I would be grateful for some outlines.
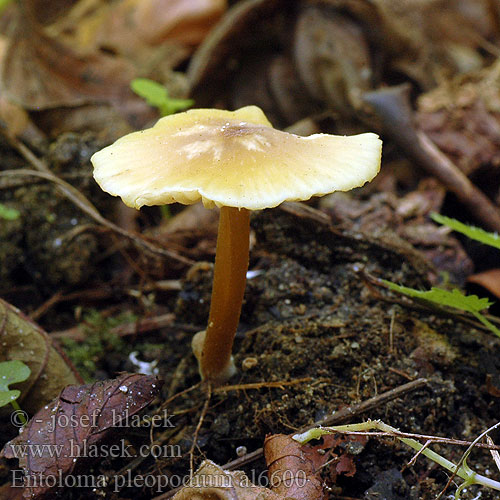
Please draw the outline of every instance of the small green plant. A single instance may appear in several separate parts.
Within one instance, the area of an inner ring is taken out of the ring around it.
[[[9,385],[25,381],[29,378],[31,371],[27,365],[18,360],[8,361],[0,362],[0,408],[9,404],[19,413],[20,420],[23,420],[23,424],[27,424],[17,400],[21,393],[19,390],[9,389]]]
[[[303,433],[294,435],[293,439],[297,441],[301,444],[305,444],[311,440],[320,438],[324,435],[335,433],[353,433],[360,432],[365,433],[369,431],[375,430],[395,437],[416,451],[418,455],[422,454],[453,474],[463,479],[464,483],[458,488],[455,494],[455,499],[459,499],[461,491],[468,486],[476,484],[496,490],[500,490],[500,482],[481,475],[473,471],[467,464],[467,458],[476,443],[494,428],[490,428],[471,444],[457,465],[428,448],[429,441],[424,445],[414,439],[408,437],[394,428],[380,421],[376,420],[357,424],[351,424],[333,427],[315,428],[309,430]]]
[[[421,291],[398,285],[392,282],[385,280],[381,281],[392,290],[408,296],[426,301],[443,306],[450,307],[471,313],[473,316],[496,335],[500,337],[500,330],[487,319],[481,312],[490,307],[493,303],[486,298],[480,298],[475,295],[465,295],[460,290],[456,289],[449,291],[439,288],[433,287],[428,291]]]
[[[186,109],[192,106],[195,102],[191,99],[177,99],[169,97],[168,90],[162,85],[152,80],[144,78],[138,78],[131,81],[131,89],[138,95],[146,100],[148,104],[157,108],[162,116],[167,116]]]
[[[466,295],[456,288],[450,291],[436,287],[432,287],[430,291],[421,291],[398,285],[392,282],[385,280],[381,280],[385,285],[393,291],[406,295],[410,297],[429,302],[439,305],[453,308],[470,313],[485,326],[496,335],[500,337],[500,330],[485,317],[482,312],[490,307],[493,303],[486,298],[480,298],[475,295]],[[457,220],[435,213],[431,215],[433,220],[446,226],[484,244],[500,249],[500,237],[496,234],[488,232],[476,227],[467,225]]]
[[[8,207],[5,205],[0,203],[0,219],[11,220],[15,220],[19,218],[21,213],[17,210],[13,208]],[[0,6],[0,10],[1,12],[1,8]]]

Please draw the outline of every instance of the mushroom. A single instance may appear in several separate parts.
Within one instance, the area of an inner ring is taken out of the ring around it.
[[[255,106],[248,106],[233,112],[211,109],[195,109],[162,118],[150,129],[129,134],[93,155],[94,177],[104,191],[122,198],[125,204],[138,209],[144,205],[161,205],[175,202],[192,204],[201,200],[206,208],[220,207],[220,216],[210,311],[207,329],[195,336],[192,347],[198,360],[202,378],[215,383],[223,382],[235,373],[231,353],[242,305],[249,258],[249,211],[275,207],[285,201],[305,200],[337,191],[346,191],[370,181],[380,170],[381,142],[377,135],[369,133],[346,137],[321,134],[302,137],[273,129],[262,110]]]

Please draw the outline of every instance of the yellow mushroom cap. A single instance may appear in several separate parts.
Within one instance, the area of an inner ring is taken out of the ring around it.
[[[206,207],[229,206],[254,210],[274,207],[285,201],[303,200],[337,191],[346,191],[370,181],[379,172],[382,143],[376,134],[368,133],[352,136],[338,136],[319,134],[303,137],[274,129],[258,106],[248,106],[233,112],[211,109],[196,109],[162,118],[152,128],[124,136],[111,145],[93,155],[94,177],[104,191],[122,198],[125,204],[137,208],[146,205],[161,205],[175,202],[191,204],[201,200]]]

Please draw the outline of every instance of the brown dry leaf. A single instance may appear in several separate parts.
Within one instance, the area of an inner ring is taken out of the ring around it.
[[[449,82],[445,82],[434,90],[421,96],[418,101],[418,111],[416,118],[419,126],[446,155],[469,177],[483,167],[483,171],[476,175],[478,184],[482,184],[488,189],[498,174],[500,166],[500,154],[498,146],[500,142],[500,60],[490,67],[484,70],[457,77]],[[496,187],[498,182],[493,182]]]
[[[466,0],[459,2],[449,2],[445,0],[374,0],[386,30],[384,40],[392,56],[390,63],[393,69],[398,69],[417,81],[424,88],[429,89],[435,86],[442,75],[453,75],[481,68],[489,58],[484,58],[484,52],[497,51],[489,40],[498,40],[500,35],[491,2],[487,0]],[[386,36],[391,32],[398,35],[392,40]]]
[[[284,497],[264,487],[252,484],[248,477],[241,471],[228,471],[209,460],[205,460],[191,479],[188,485],[184,486],[173,498],[173,500],[284,500]]]
[[[467,279],[468,282],[474,283],[483,287],[498,298],[500,299],[500,268],[495,268],[497,269],[492,269],[476,274],[469,276]]]
[[[21,488],[15,487],[9,484],[6,484],[1,487],[0,488],[0,498],[3,500],[22,500],[23,498],[23,489]]]
[[[232,108],[252,103],[260,106],[274,123],[284,127],[319,110],[332,109],[342,114],[344,119],[362,107],[360,95],[369,88],[378,87],[393,80],[410,79],[423,89],[432,89],[442,78],[487,66],[497,56],[500,33],[491,0],[465,0],[458,2],[439,0],[297,0],[291,9],[287,0],[242,0],[235,3],[202,43],[191,60],[188,72],[192,95],[199,105]],[[298,103],[292,110],[289,103]]]
[[[130,55],[146,46],[157,46],[165,42],[175,45],[190,47],[198,45],[227,8],[227,0],[122,0],[111,3],[105,3],[94,0],[79,0],[67,15],[59,19],[47,28],[51,36],[63,36],[68,43],[75,44],[82,48],[95,50],[103,47],[122,55]]]
[[[28,29],[24,26],[18,29],[12,40],[3,61],[1,78],[3,87],[8,98],[26,109],[35,110],[67,106],[78,106],[90,103],[121,103],[134,97],[128,85],[135,75],[133,67],[126,61],[96,52],[87,54],[78,53],[73,49],[43,34],[40,27],[31,22],[32,28]],[[20,20],[18,25],[31,24],[26,20]]]
[[[28,380],[15,386],[22,392],[19,401],[25,411],[33,413],[57,396],[63,387],[70,384],[82,383],[80,378],[63,353],[44,331],[16,308],[0,299],[0,342],[2,346],[0,353],[0,361],[13,360],[20,360],[30,367],[31,374]]]
[[[3,456],[7,458],[18,458],[26,477],[31,479],[24,491],[24,496],[36,500],[52,498],[54,487],[59,482],[46,479],[63,477],[82,467],[83,463],[91,459],[98,459],[108,453],[112,453],[110,446],[103,442],[116,430],[126,426],[130,419],[144,408],[158,395],[161,384],[156,377],[137,374],[122,374],[119,378],[81,386],[68,386],[61,392],[60,396],[40,410],[36,414],[20,432],[19,436],[6,444],[2,451]],[[128,456],[130,445],[126,445],[123,439],[113,445],[121,456]],[[45,453],[39,453],[40,450],[52,450]]]
[[[268,467],[268,473],[273,491],[284,497],[292,497],[298,500],[320,500],[326,498],[321,479],[312,457],[307,455],[301,445],[290,436],[281,434],[267,436],[264,443],[264,453]]]
[[[198,45],[227,8],[227,0],[133,0],[136,8],[134,15],[139,35],[152,46],[158,44],[165,40],[174,40],[183,44],[194,46]]]
[[[351,436],[343,434],[332,434],[323,436],[321,443],[316,445],[310,444],[302,447],[306,455],[311,461],[317,471],[329,461],[335,466],[331,468],[329,477],[333,484],[336,482],[337,475],[344,475],[348,477],[354,476],[356,472],[356,466],[354,460],[354,455],[360,453],[368,441],[368,436]]]
[[[269,471],[268,473],[273,490],[283,496],[306,500],[313,499],[321,499],[325,497],[323,481],[320,475],[321,470],[327,463],[331,464],[328,473],[328,481],[335,485],[338,475],[353,476],[356,472],[354,455],[361,452],[368,440],[366,436],[353,436],[334,434],[324,436],[319,444],[313,444],[301,445],[289,436],[279,434],[267,437],[264,444],[264,452]]]

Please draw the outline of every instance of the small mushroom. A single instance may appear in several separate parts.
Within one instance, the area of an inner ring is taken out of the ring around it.
[[[235,373],[231,352],[242,304],[249,258],[249,211],[274,207],[285,201],[305,200],[339,190],[346,191],[370,181],[380,171],[381,141],[375,134],[367,133],[349,137],[320,134],[301,137],[274,129],[260,109],[250,105],[234,112],[211,109],[196,109],[162,118],[150,129],[129,134],[92,156],[95,179],[104,191],[121,197],[126,205],[139,208],[145,205],[161,205],[175,202],[192,204],[201,200],[206,208],[220,207],[220,216],[211,304],[207,329],[194,337],[193,348],[198,359],[202,378],[219,384]]]

